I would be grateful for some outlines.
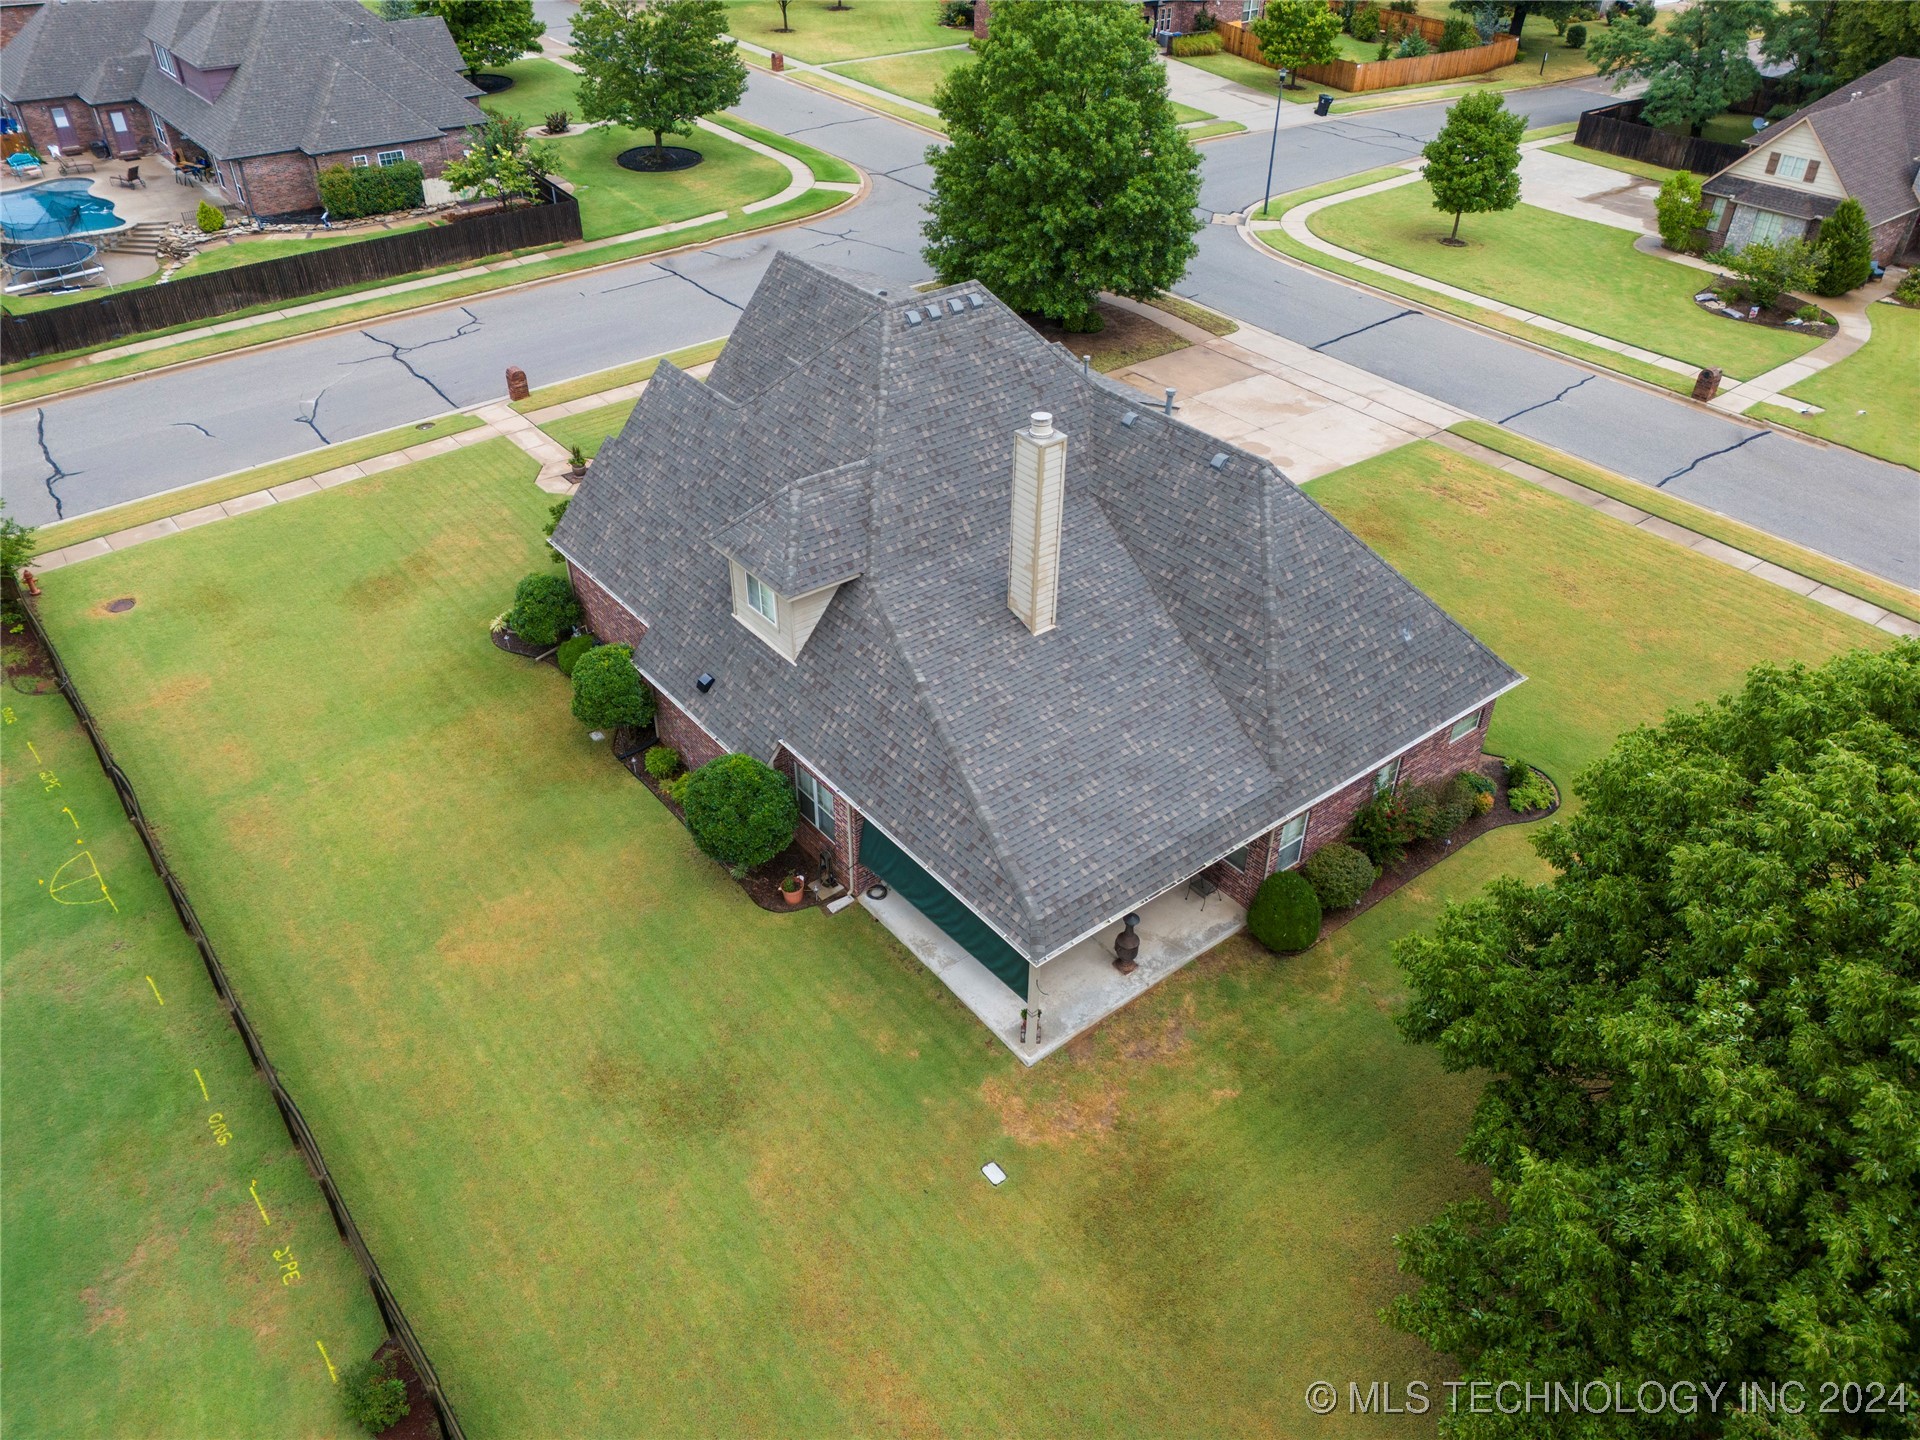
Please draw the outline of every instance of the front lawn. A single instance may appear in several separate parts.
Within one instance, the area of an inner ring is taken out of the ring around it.
[[[834,66],[834,72],[928,105],[933,105],[936,89],[947,77],[973,63],[974,53],[969,46],[957,49],[939,50]]]
[[[560,171],[572,185],[581,207],[583,235],[588,240],[640,230],[713,212],[730,210],[780,192],[790,180],[787,170],[776,161],[700,128],[689,135],[668,137],[668,144],[699,151],[708,158],[691,169],[653,175],[624,169],[615,162],[620,153],[637,145],[651,146],[653,135],[607,126],[552,142]]]
[[[1806,415],[1774,405],[1756,406],[1752,413],[1821,438],[1920,470],[1920,310],[1878,302],[1867,309],[1873,336],[1859,351],[1788,389],[1789,396],[1821,407],[1822,414]]]
[[[1278,962],[1242,939],[1197,962],[1058,1056],[1028,1072],[864,913],[768,915],[695,851],[677,822],[570,719],[560,677],[493,649],[484,632],[520,574],[547,568],[531,461],[503,440],[50,573],[44,612],[147,803],[472,1434],[1302,1433],[1302,1387],[1323,1375],[1442,1380],[1448,1367],[1375,1318],[1400,1288],[1390,1238],[1479,1184],[1454,1157],[1478,1085],[1399,1041],[1388,1016],[1404,993],[1386,944],[1502,871],[1539,872],[1520,826],[1484,837],[1305,956]],[[1717,692],[1758,658],[1818,658],[1877,632],[1447,452],[1423,445],[1317,481],[1313,493],[1533,678],[1499,709],[1495,746],[1526,751],[1562,781],[1627,725]],[[1424,1421],[1332,1416],[1311,1426],[1328,1437],[1431,1433]],[[1012,1176],[996,1191],[978,1173],[991,1158]],[[108,617],[99,603],[125,593],[138,608]]]
[[[489,67],[493,72],[510,76],[516,83],[507,90],[478,98],[475,102],[484,109],[512,115],[535,133],[534,139],[545,138],[538,134],[548,115],[560,110],[567,110],[576,124],[582,120],[576,91],[580,76],[544,57],[526,57],[505,66]]]
[[[329,1372],[370,1355],[383,1333],[370,1293],[250,1062],[85,736],[51,681],[14,673],[21,651],[10,641],[0,752],[6,822],[0,888],[6,920],[0,955],[0,1043],[7,1067],[0,1095],[0,1269],[0,1321],[7,1347],[0,1427],[9,1436],[351,1436]],[[291,1250],[298,1279],[283,1284],[275,1249]],[[191,701],[151,695],[149,714]],[[273,1223],[263,1226],[251,1191],[257,1191]]]
[[[1673,169],[1583,146],[1570,141],[1542,147],[1546,151],[1595,165],[1659,182],[1663,182],[1675,173]]]
[[[1505,213],[1464,216],[1461,225],[1462,248],[1440,245],[1453,220],[1433,208],[1427,183],[1418,181],[1319,210],[1307,222],[1315,235],[1358,253],[1592,331],[1702,367],[1720,367],[1733,377],[1749,378],[1817,347],[1819,338],[1740,323],[1701,311],[1691,299],[1711,277],[1698,270],[1635,250],[1634,233],[1523,204]]]
[[[780,33],[781,7],[775,0],[728,0],[729,32],[734,37],[810,63],[821,64],[966,43],[972,31],[942,27],[938,22],[939,7],[934,0],[891,0],[887,3],[859,0],[837,9],[829,0],[796,0],[787,8],[791,33]]]

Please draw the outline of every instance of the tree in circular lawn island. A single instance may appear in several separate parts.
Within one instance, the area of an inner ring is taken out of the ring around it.
[[[1461,1200],[1399,1238],[1401,1267],[1424,1283],[1390,1307],[1392,1321],[1458,1361],[1466,1379],[1538,1384],[1575,1377],[1631,1377],[1631,1384],[1749,1378],[1861,1394],[1913,1385],[1920,1364],[1920,858],[1920,642],[1848,653],[1815,670],[1758,666],[1734,695],[1628,733],[1576,783],[1584,806],[1533,840],[1555,873],[1542,885],[1504,877],[1395,949],[1411,995],[1397,1022],[1410,1040],[1434,1045],[1446,1070],[1488,1076],[1460,1154],[1491,1171],[1491,1200]],[[1633,1419],[1572,1432],[1597,1436],[1911,1435],[1911,1417],[1838,1414],[1750,1426],[1720,1413]],[[1455,1417],[1447,1433],[1462,1440],[1536,1432],[1503,1416]]]
[[[1167,95],[1167,79],[1137,5],[1022,0],[997,7],[976,61],[944,80],[935,97],[951,141],[926,153],[935,176],[923,254],[943,284],[976,278],[1010,307],[1060,322],[1068,331],[1096,331],[1100,291],[1146,300],[1177,282],[1195,252],[1199,157],[1179,128]]]
[[[720,0],[585,0],[571,22],[575,59],[583,73],[576,90],[584,119],[609,122],[653,134],[654,169],[672,168],[664,136],[692,134],[699,118],[738,104],[746,89],[746,68],[727,32],[727,10]]]
[[[632,663],[632,647],[623,643],[596,646],[574,660],[572,671],[572,712],[575,718],[591,726],[604,728],[645,726],[655,718],[656,700]]]
[[[1454,216],[1452,231],[1442,244],[1461,245],[1458,235],[1461,214],[1512,210],[1520,201],[1519,145],[1526,126],[1524,118],[1507,110],[1499,93],[1479,92],[1465,96],[1451,107],[1441,133],[1422,150],[1427,162],[1424,173],[1432,191],[1434,208]]]
[[[727,754],[708,762],[687,776],[683,806],[690,831],[701,850],[729,868],[736,876],[777,856],[792,842],[798,815],[792,784],[786,777],[749,754]]]

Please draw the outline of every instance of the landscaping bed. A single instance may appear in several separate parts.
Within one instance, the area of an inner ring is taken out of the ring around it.
[[[1070,332],[1051,321],[1030,315],[1022,317],[1046,340],[1063,345],[1074,357],[1091,356],[1092,368],[1106,374],[1190,346],[1192,342],[1141,314],[1103,300],[1097,306],[1103,327],[1091,333]]]
[[[1809,303],[1780,305],[1767,308],[1726,301],[1713,289],[1694,293],[1693,301],[1700,309],[1717,318],[1774,330],[1784,330],[1825,340],[1839,333],[1837,322],[1830,312]],[[1803,318],[1799,312],[1804,304],[1805,308],[1817,310],[1823,319],[1816,321]],[[1739,283],[1731,277],[1722,275],[1722,287],[1728,291],[1738,290]],[[1797,296],[1782,296],[1783,301],[1797,301]]]

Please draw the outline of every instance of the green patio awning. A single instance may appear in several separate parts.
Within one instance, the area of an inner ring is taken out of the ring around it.
[[[858,862],[875,873],[1024,1000],[1028,993],[1028,962],[974,912],[873,825],[862,824]]]

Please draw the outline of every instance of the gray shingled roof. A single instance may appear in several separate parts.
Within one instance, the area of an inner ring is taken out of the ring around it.
[[[1724,173],[1704,183],[1704,193],[1729,199],[1752,207],[1803,219],[1828,218],[1837,210],[1841,201],[1835,198]]]
[[[715,534],[713,548],[732,558],[783,595],[800,596],[860,575],[866,566],[867,532],[864,521],[869,465],[865,460],[793,482]]]
[[[444,21],[432,16],[387,23],[350,0],[70,0],[39,12],[0,54],[0,93],[15,101],[77,95],[93,104],[137,99],[219,159],[295,151],[318,155],[427,139],[483,121]],[[203,69],[234,69],[233,77],[215,102],[206,102],[152,64],[150,39]]]
[[[771,758],[782,743],[804,757],[1032,960],[1045,958],[1517,682],[1517,675],[1262,460],[1149,410],[1138,395],[1093,376],[973,283],[922,296],[778,255],[704,386],[664,364],[621,433],[603,448],[554,539],[565,554],[649,624],[634,659],[650,679],[731,748]],[[1069,436],[1057,630],[1032,636],[1006,606],[1013,434],[1040,408]],[[857,577],[842,585],[794,666],[732,618],[728,573],[714,546],[762,547],[774,566],[830,546],[835,516],[866,552]],[[800,524],[794,498],[832,473],[839,494]],[[705,696],[692,683],[705,671],[719,680]]]
[[[1917,173],[1920,168],[1920,59],[1898,56],[1746,141],[1749,146],[1767,142],[1786,128],[1805,122],[1813,128],[1848,196],[1860,201],[1872,226],[1915,210]],[[1777,205],[1756,201],[1766,209],[1780,209]]]

